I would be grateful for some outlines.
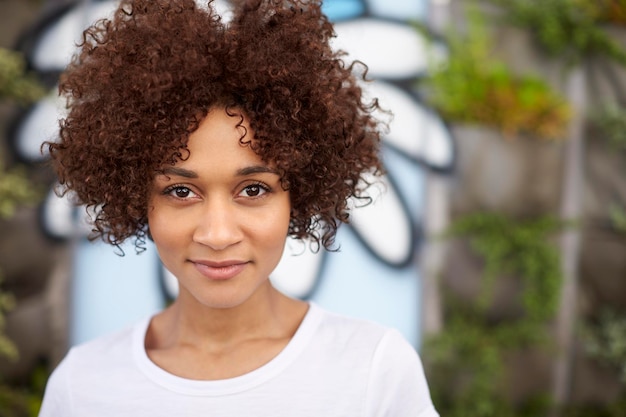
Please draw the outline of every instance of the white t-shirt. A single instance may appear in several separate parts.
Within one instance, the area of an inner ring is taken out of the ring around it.
[[[74,347],[53,373],[47,385],[40,417],[104,417],[159,417],[188,416],[219,417],[367,417],[371,416],[418,417],[438,417],[430,398],[421,362],[415,350],[398,332],[367,321],[349,318],[330,313],[313,303],[292,340],[273,360],[248,374],[228,379],[209,381],[189,380],[173,375],[160,368],[149,359],[143,345],[150,319],[146,318],[129,329]]]

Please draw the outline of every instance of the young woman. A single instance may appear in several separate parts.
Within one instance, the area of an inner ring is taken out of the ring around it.
[[[124,331],[72,348],[48,382],[40,416],[247,416],[415,416],[436,417],[419,357],[398,332],[369,322],[338,316],[309,303],[287,297],[273,288],[268,278],[280,259],[287,236],[310,240],[313,249],[331,249],[337,227],[348,219],[347,199],[361,197],[362,174],[381,171],[378,149],[380,123],[373,116],[379,105],[364,102],[352,68],[328,45],[334,30],[314,1],[251,0],[239,2],[227,23],[211,8],[197,7],[193,0],[124,0],[112,20],[103,20],[85,31],[83,46],[61,79],[60,90],[68,99],[69,114],[61,123],[59,142],[46,144],[64,190],[73,192],[78,203],[95,208],[94,235],[114,245],[133,238],[139,252],[148,238],[153,239],[163,263],[179,280],[179,295],[170,307]]]

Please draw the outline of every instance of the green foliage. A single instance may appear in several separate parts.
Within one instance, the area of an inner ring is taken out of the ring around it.
[[[586,352],[592,357],[612,367],[619,373],[622,384],[626,387],[626,313],[621,313],[611,310],[604,310],[599,315],[597,320],[586,323],[582,328],[582,332],[585,342]]]
[[[477,417],[528,416],[537,417],[535,413],[527,414],[523,412],[524,407],[516,407],[508,401],[502,389],[505,382],[504,357],[506,352],[528,344],[532,340],[539,340],[544,329],[536,329],[519,323],[515,325],[487,323],[484,318],[470,313],[457,311],[449,313],[444,331],[435,337],[427,340],[424,346],[424,357],[428,359],[429,382],[433,400],[441,414],[450,417],[458,417],[473,416]],[[535,405],[532,410],[547,409],[548,401],[534,401]],[[538,407],[541,403],[546,405]]]
[[[570,111],[565,100],[552,91],[548,85],[540,79],[532,76],[517,76],[504,64],[491,57],[491,44],[481,15],[475,9],[468,12],[469,29],[464,36],[453,30],[447,36],[449,48],[448,60],[443,63],[432,65],[431,76],[423,81],[428,102],[441,113],[444,118],[450,121],[465,123],[478,123],[497,128],[507,136],[526,134],[542,138],[563,138]]]
[[[19,205],[33,203],[38,199],[40,195],[39,191],[28,180],[23,172],[18,169],[7,171],[0,162],[0,221],[11,218]],[[0,357],[5,357],[11,359],[16,359],[18,355],[16,347],[4,334],[5,320],[6,322],[5,314],[14,307],[14,299],[12,295],[4,291],[0,285]],[[0,269],[0,284],[2,283],[2,272]]]
[[[44,88],[38,81],[26,72],[25,61],[20,53],[6,49],[0,47],[0,100],[10,101],[25,104],[35,101],[43,96],[45,92]],[[10,218],[14,213],[17,205],[32,202],[37,198],[38,194],[29,183],[22,171],[18,169],[6,170],[2,160],[2,153],[0,149],[0,219]]]
[[[589,8],[590,7],[592,12],[599,22],[617,25],[626,25],[626,0],[585,0]]]
[[[45,91],[42,85],[34,78],[26,73],[25,61],[20,53],[6,49],[0,47],[0,100],[10,101],[25,104],[35,101],[43,96]],[[6,170],[2,160],[2,153],[0,149],[0,220],[12,217],[18,205],[35,201],[39,194],[26,178],[24,172],[19,169]]]
[[[551,318],[557,306],[557,298],[561,276],[558,251],[547,237],[565,227],[563,222],[549,217],[528,221],[518,221],[498,214],[478,213],[457,219],[450,228],[449,236],[462,236],[468,238],[472,249],[485,260],[483,280],[485,290],[483,298],[491,298],[491,289],[497,277],[504,274],[518,274],[524,283],[525,287],[522,299],[528,320],[535,324],[543,322]],[[478,305],[486,303],[482,301]]]
[[[623,106],[612,104],[602,106],[600,110],[591,115],[592,121],[599,131],[599,136],[606,139],[611,146],[616,150],[626,151],[626,110]]]
[[[0,417],[36,417],[39,413],[46,382],[49,376],[46,364],[41,364],[34,369],[30,377],[28,383],[23,386],[11,386],[0,383]]]
[[[0,99],[9,99],[22,104],[26,104],[35,101],[44,95],[45,91],[35,78],[25,74],[25,62],[20,53],[3,48],[0,48]]]
[[[0,101],[8,101],[23,105],[34,101],[44,96],[45,90],[32,76],[25,74],[25,62],[19,53],[0,48]],[[37,416],[43,391],[42,380],[44,385],[47,377],[47,371],[43,368],[36,371],[33,375],[33,387],[21,388],[16,388],[0,381],[0,417],[33,417]],[[40,196],[39,190],[31,184],[23,170],[16,168],[7,170],[4,166],[0,148],[0,221],[10,219],[15,213],[18,206],[35,202]],[[15,305],[14,297],[0,287],[0,359],[16,360],[18,356],[18,351],[15,344],[5,335],[6,315]],[[2,279],[0,270],[0,285]]]
[[[487,0],[498,5],[505,13],[506,20],[527,30],[550,55],[563,59],[570,63],[576,63],[589,56],[604,56],[612,59],[622,64],[626,64],[626,51],[603,30],[599,24],[606,9],[602,6],[610,7],[610,2],[593,0],[543,0],[539,1],[517,0]]]
[[[0,358],[6,358],[12,360],[17,359],[18,355],[17,349],[13,342],[4,334],[4,331],[6,324],[5,314],[9,311],[14,308],[15,302],[14,297],[10,294],[9,294],[0,290]],[[2,277],[0,274],[0,284],[2,284]]]
[[[588,3],[592,4],[595,9],[599,21],[620,25],[626,25],[626,0],[587,0]]]
[[[615,231],[626,234],[626,209],[622,206],[616,203],[612,203],[609,207],[609,218],[612,226]]]
[[[36,202],[39,198],[41,194],[39,190],[28,180],[23,170],[18,168],[10,170],[5,170],[0,162],[0,220],[11,218],[14,214],[18,206],[25,204],[30,204]]]
[[[517,221],[497,214],[479,213],[459,218],[452,225],[446,237],[464,238],[468,240],[473,251],[483,259],[485,264],[481,285],[481,295],[474,303],[461,302],[448,294],[445,328],[441,333],[425,341],[424,356],[428,361],[431,388],[433,399],[441,414],[451,417],[506,417],[539,416],[548,409],[549,401],[545,398],[534,398],[524,405],[515,407],[507,399],[502,389],[505,373],[503,364],[506,353],[521,349],[545,344],[546,327],[556,310],[561,273],[557,249],[550,242],[550,236],[565,226],[562,222],[547,217],[529,221]],[[499,277],[517,275],[524,285],[521,297],[524,313],[522,317],[516,319],[495,321],[487,316],[486,311],[493,298],[493,286]]]
[[[598,111],[592,113],[590,116],[591,121],[598,132],[596,136],[607,142],[610,148],[616,152],[622,152],[626,151],[626,108],[617,104],[607,104],[600,107]],[[612,228],[619,233],[626,233],[626,208],[621,204],[617,202],[611,202],[608,207],[608,215]]]

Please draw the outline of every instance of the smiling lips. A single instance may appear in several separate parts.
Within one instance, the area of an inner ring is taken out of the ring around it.
[[[200,273],[211,280],[227,280],[232,278],[239,274],[246,266],[249,262],[241,261],[230,261],[220,262],[196,261],[192,260],[191,262]]]

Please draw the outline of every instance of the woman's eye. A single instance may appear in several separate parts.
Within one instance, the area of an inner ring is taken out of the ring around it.
[[[262,195],[268,191],[269,190],[265,187],[259,184],[251,184],[253,185],[246,186],[242,191],[240,194],[246,197],[258,197]]]
[[[166,193],[172,196],[183,199],[191,197],[194,193],[187,187],[181,186],[176,186],[166,190]]]

